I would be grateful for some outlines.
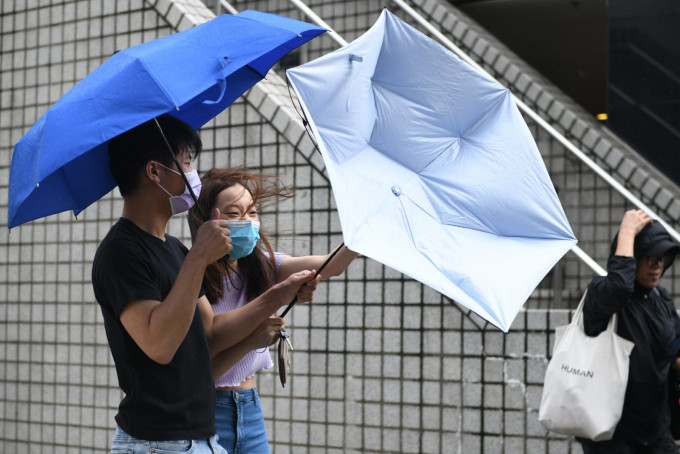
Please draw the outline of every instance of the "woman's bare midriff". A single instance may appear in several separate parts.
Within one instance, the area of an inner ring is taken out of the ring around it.
[[[229,391],[241,389],[251,389],[255,387],[255,379],[254,377],[250,377],[237,386],[229,387],[217,387],[215,388],[219,391]]]

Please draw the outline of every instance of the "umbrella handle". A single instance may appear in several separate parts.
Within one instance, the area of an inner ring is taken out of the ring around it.
[[[343,241],[330,256],[315,273],[314,278],[318,277],[321,272],[341,249],[344,245]],[[294,296],[296,297],[291,301],[287,307],[281,315],[282,319],[295,304],[298,300],[298,296]]]

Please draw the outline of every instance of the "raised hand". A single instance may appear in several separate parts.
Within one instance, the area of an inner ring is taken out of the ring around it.
[[[617,246],[615,254],[621,256],[625,256],[630,257],[634,256],[634,244],[635,236],[643,230],[645,226],[653,222],[651,217],[641,210],[629,210],[624,215],[620,227],[617,240]]]
[[[231,242],[230,232],[228,228],[228,221],[220,218],[220,212],[218,208],[214,208],[211,220],[203,223],[198,229],[191,252],[200,254],[208,264],[214,262],[228,254],[233,249]]]
[[[620,232],[625,233],[629,233],[635,236],[647,225],[653,222],[652,218],[645,213],[644,211],[640,210],[630,210],[625,213],[620,226]]]

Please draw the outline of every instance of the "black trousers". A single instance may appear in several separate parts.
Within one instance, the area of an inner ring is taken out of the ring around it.
[[[680,452],[673,438],[669,429],[658,439],[648,445],[644,445],[615,439],[601,442],[594,442],[590,440],[578,439],[582,446],[584,454],[677,454]]]

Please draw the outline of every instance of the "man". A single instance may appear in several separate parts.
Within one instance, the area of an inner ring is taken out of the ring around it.
[[[604,330],[612,314],[618,313],[618,334],[636,344],[630,356],[629,376],[621,419],[611,440],[596,443],[588,440],[580,440],[585,454],[598,453],[631,453],[668,454],[679,453],[670,431],[670,416],[668,404],[668,375],[677,355],[673,347],[674,342],[680,335],[680,321],[670,295],[666,289],[658,285],[659,279],[672,264],[680,249],[672,240],[664,228],[639,209],[625,212],[619,231],[612,244],[607,276],[595,278],[589,285],[584,306],[584,327],[587,335],[595,336]]]
[[[212,220],[200,226],[191,250],[187,250],[179,240],[165,233],[170,217],[191,208],[195,200],[181,173],[196,194],[200,191],[200,180],[190,161],[201,152],[201,142],[197,132],[184,122],[164,114],[110,140],[109,149],[110,168],[117,182],[124,201],[122,215],[100,244],[93,263],[92,278],[95,296],[101,308],[106,330],[120,385],[125,394],[116,417],[118,427],[114,436],[112,450],[134,449],[135,453],[163,450],[183,452],[190,448],[196,453],[223,453],[214,436],[215,393],[210,364],[211,357],[239,342],[257,327],[263,313],[270,315],[297,295],[301,301],[310,301],[317,281],[313,279],[313,270],[298,273],[236,312],[224,317],[216,317],[201,290],[203,275],[207,265],[225,256],[232,249],[226,220],[220,220],[219,212],[213,213]]]

